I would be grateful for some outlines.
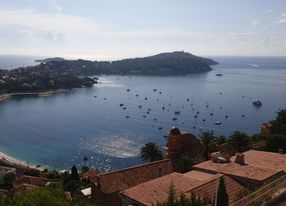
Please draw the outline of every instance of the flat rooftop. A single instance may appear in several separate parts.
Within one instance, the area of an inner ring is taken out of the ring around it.
[[[245,165],[237,164],[239,163],[234,162],[235,156],[232,157],[228,163],[222,163],[218,164],[210,160],[196,165],[193,168],[201,171],[215,173],[216,173],[218,169],[220,173],[226,174],[239,177],[245,178],[262,182],[275,175],[286,171],[286,155],[282,154],[267,152],[251,150],[244,153]]]
[[[269,168],[279,170],[284,170],[286,173],[286,154],[282,154],[278,153],[268,152],[254,150],[250,150],[248,151],[243,153],[245,156],[245,162],[250,165],[262,168]],[[231,159],[231,161],[234,161],[235,160],[235,156],[234,155]]]

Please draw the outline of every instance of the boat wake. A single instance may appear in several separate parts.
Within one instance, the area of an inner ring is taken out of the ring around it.
[[[256,68],[260,67],[256,64],[251,64],[249,65]]]
[[[99,78],[98,82],[99,83],[94,86],[101,88],[106,87],[110,87],[114,88],[119,87],[117,88],[125,87],[127,87],[123,84],[116,83],[116,82],[106,78]]]

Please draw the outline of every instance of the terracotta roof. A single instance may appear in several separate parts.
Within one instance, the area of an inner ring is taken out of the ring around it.
[[[264,168],[256,167],[249,165],[241,165],[234,162],[231,162],[227,163],[222,163],[219,165],[219,169],[220,173],[226,174],[234,176],[241,177],[258,181],[263,181],[281,172],[281,170],[272,169],[268,168],[268,169]],[[200,170],[202,171],[216,173],[216,172],[218,168],[218,163],[215,163],[211,161],[207,161],[194,166],[194,169]]]
[[[170,185],[173,184],[176,192],[176,197],[183,193],[189,196],[193,193],[201,197],[208,197],[212,200],[215,194],[216,186],[216,180],[217,176],[213,174],[210,174],[197,171],[192,171],[184,174],[174,173],[161,177],[125,190],[120,193],[122,196],[128,200],[131,200],[131,203],[136,203],[136,205],[145,206],[151,206],[159,202],[165,202],[167,199]],[[233,201],[235,194],[239,191],[244,188],[244,187],[234,180],[228,176],[224,175],[223,177],[225,182],[226,189],[229,194],[229,198],[231,202]]]
[[[262,168],[268,168],[280,170],[284,170],[286,173],[286,154],[282,154],[278,153],[268,152],[254,150],[250,150],[248,151],[243,153],[245,156],[245,162],[250,165]],[[230,159],[232,160],[230,161],[234,161],[235,156]]]
[[[162,160],[150,163],[140,165],[133,167],[128,168],[107,173],[99,176],[99,178],[100,184],[98,182],[94,181],[92,182],[101,186],[101,191],[105,193],[111,193],[120,191],[151,180],[171,173],[173,172],[172,164],[171,160],[165,159],[166,160]]]
[[[95,182],[98,175],[98,172],[95,170],[90,170],[86,172],[82,175],[82,178],[87,179],[88,179],[92,182]]]
[[[244,155],[246,165],[241,165],[234,162],[235,156],[232,157],[230,162],[226,163],[219,163],[219,170],[221,173],[239,177],[241,177],[261,182],[275,175],[283,172],[283,168],[285,168],[286,164],[283,165],[282,157],[286,157],[285,155],[280,158],[277,157],[278,154],[273,153],[268,156],[270,152],[262,152],[251,150],[252,151],[245,152]],[[218,167],[218,163],[212,162],[210,159],[209,161],[203,162],[194,166],[195,169],[206,172],[216,173]],[[274,162],[271,163],[273,157],[279,158],[277,160],[273,159]],[[282,165],[278,166],[279,161]],[[286,162],[286,160],[283,161]]]
[[[167,200],[170,185],[173,184],[176,191],[176,195],[180,195],[181,193],[185,193],[189,192],[196,187],[206,182],[193,178],[190,176],[186,176],[182,174],[176,173],[171,174],[167,175],[136,186],[123,191],[121,194],[133,200],[138,203],[138,202],[144,205],[150,206],[159,202],[163,202]]]
[[[189,172],[182,174],[185,176],[190,177],[194,179],[200,180],[201,181],[205,181],[210,180],[214,178],[214,174],[208,173],[203,172],[195,170],[193,170]]]
[[[224,179],[224,183],[226,188],[226,191],[228,195],[229,200],[229,204],[230,204],[236,201],[236,194],[243,189],[244,189],[244,187],[236,181],[230,177],[226,175],[225,175],[221,177]],[[217,180],[215,179],[211,181],[198,187],[191,191],[194,193],[194,194],[202,198],[205,197],[211,198],[211,200],[213,200],[215,196],[215,193],[217,185]]]
[[[24,175],[20,177],[15,180],[13,184],[16,186],[16,185],[27,184],[36,186],[40,186],[44,184],[45,183],[44,179],[39,177],[29,176]]]

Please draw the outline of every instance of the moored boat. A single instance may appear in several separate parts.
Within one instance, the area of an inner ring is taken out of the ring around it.
[[[262,102],[259,100],[257,99],[252,102],[253,104],[254,105],[258,107],[262,106]]]

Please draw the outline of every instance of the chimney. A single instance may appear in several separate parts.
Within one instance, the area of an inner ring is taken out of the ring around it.
[[[246,165],[245,164],[244,154],[240,153],[236,153],[236,155],[235,162],[242,165]]]

